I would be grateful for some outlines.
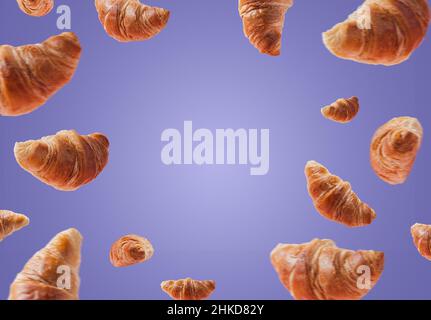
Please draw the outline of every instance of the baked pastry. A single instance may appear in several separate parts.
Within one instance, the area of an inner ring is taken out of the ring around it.
[[[38,17],[44,16],[48,14],[53,8],[54,4],[54,0],[17,0],[17,2],[21,10],[28,15]]]
[[[215,289],[215,282],[210,280],[201,281],[188,278],[186,279],[176,280],[162,281],[161,286],[162,290],[175,300],[203,300],[208,298],[212,293]]]
[[[30,221],[25,215],[16,213],[6,210],[0,210],[0,241],[4,240],[8,236],[17,231],[28,225]]]
[[[144,262],[148,260],[153,256],[154,252],[153,246],[150,241],[145,238],[135,235],[126,235],[115,241],[111,247],[110,254],[110,260],[113,266],[118,267],[123,267],[132,265]]]
[[[355,118],[359,111],[359,101],[357,97],[352,97],[347,99],[343,98],[337,100],[336,102],[321,109],[321,112],[324,117],[330,120],[341,123],[346,123],[350,122]]]
[[[419,224],[417,223],[411,227],[411,232],[413,239],[414,244],[418,250],[421,255],[428,260],[431,260],[431,225]]]

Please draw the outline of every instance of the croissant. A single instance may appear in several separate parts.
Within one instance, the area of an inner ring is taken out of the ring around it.
[[[41,17],[46,15],[52,10],[54,5],[54,1],[52,0],[17,0],[17,2],[21,10],[25,13],[31,16]]]
[[[411,227],[411,232],[413,239],[413,241],[416,247],[421,255],[428,260],[431,260],[431,225],[419,224],[417,223]]]
[[[243,30],[245,35],[249,40],[253,46],[257,48],[261,53],[276,56],[280,55],[282,34],[285,18],[286,11],[293,5],[293,0],[239,0],[239,13],[243,22]]]
[[[142,4],[137,0],[95,0],[95,4],[99,19],[108,35],[120,42],[124,42],[148,40],[162,31],[166,26],[171,12],[165,9]]]
[[[14,47],[7,45],[0,46],[0,115],[7,116],[16,116],[29,113],[41,106],[53,95],[66,84],[70,81],[76,69],[80,59],[81,49],[78,39],[74,33],[68,32],[55,36],[51,37],[42,43],[34,45],[27,45],[19,47]]]
[[[325,118],[341,123],[347,123],[351,121],[355,118],[359,111],[359,101],[357,97],[352,97],[347,99],[339,99],[334,103],[321,109],[321,113]]]
[[[75,300],[79,299],[78,295],[80,282],[79,276],[80,256],[82,237],[80,233],[75,229],[71,228],[58,234],[41,250],[36,253],[27,263],[22,270],[16,277],[10,288],[9,300]]]
[[[28,225],[30,220],[25,215],[16,213],[6,210],[0,210],[0,241],[4,240],[6,237]]]
[[[150,259],[154,255],[154,250],[152,245],[150,241],[145,238],[135,235],[126,235],[117,240],[112,246],[110,252],[110,260],[113,266],[118,267],[123,267],[132,265],[144,262]]]
[[[430,20],[430,11],[427,0],[366,0],[347,20],[336,25],[331,29],[323,34],[323,41],[328,50],[337,57],[367,64],[379,64],[388,66],[398,64],[408,59],[415,49],[419,47],[426,34]]]
[[[79,135],[75,130],[63,130],[54,135],[44,137],[39,140],[32,140],[16,143],[14,151],[16,160],[20,166],[41,181],[59,190],[66,191],[73,191],[90,182],[98,176],[107,164],[109,143],[107,137],[99,133],[95,133],[88,135]]]
[[[384,264],[384,253],[376,251],[355,251],[338,248],[332,240],[315,239],[310,242],[302,244],[280,244],[275,247],[270,256],[272,264],[282,283],[296,300],[358,300],[364,297],[375,285],[383,272]]]
[[[208,298],[212,294],[215,289],[215,282],[211,280],[199,281],[188,278],[186,279],[176,280],[162,281],[161,286],[162,290],[175,300],[203,300]]]
[[[306,164],[305,173],[307,180],[308,191],[313,201],[316,210],[323,216],[329,219],[345,225],[349,227],[356,227],[368,225],[375,219],[376,215],[373,209],[359,199],[357,195],[353,192],[350,184],[337,176],[332,174],[322,165],[314,161],[310,161]]]
[[[422,142],[423,130],[421,124],[417,119],[409,117],[399,117],[391,120],[378,129],[372,139],[370,150],[370,157],[371,165],[377,176],[387,183],[394,185],[404,183],[407,179],[411,171]]]

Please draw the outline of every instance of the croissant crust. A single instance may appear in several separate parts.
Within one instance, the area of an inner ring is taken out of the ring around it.
[[[203,300],[208,298],[212,293],[215,289],[215,282],[211,280],[206,280],[202,281],[198,280],[194,280],[190,278],[185,279],[165,281],[161,283],[162,290],[175,300]]]
[[[99,19],[108,35],[121,42],[140,41],[150,39],[162,31],[167,24],[170,14],[168,10],[161,8],[141,4],[139,0],[95,0],[95,4]]]
[[[7,45],[0,46],[0,115],[7,116],[16,116],[30,113],[42,105],[53,95],[66,84],[70,81],[78,65],[81,52],[81,48],[77,36],[71,32],[67,32],[51,37],[40,44],[15,47]]]
[[[295,299],[300,300],[358,300],[365,296],[375,285],[383,272],[384,264],[384,252],[372,251],[355,251],[338,248],[332,240],[315,239],[310,242],[302,244],[280,244],[271,252],[271,261],[282,283]]]
[[[25,13],[31,16],[41,17],[46,15],[52,10],[54,5],[54,1],[52,0],[17,0],[17,2],[21,10]]]
[[[426,259],[431,261],[431,225],[419,224],[417,223],[411,227],[411,232],[413,239],[414,244],[418,250],[419,253]]]
[[[135,235],[126,235],[117,240],[112,246],[110,252],[110,260],[113,266],[118,267],[123,267],[132,265],[144,262],[150,259],[154,255],[154,250],[152,244],[145,238]]]
[[[82,237],[77,230],[72,228],[64,231],[58,234],[41,250],[34,255],[27,263],[22,270],[16,277],[10,288],[9,300],[78,300],[80,280],[79,278],[80,256]],[[69,277],[65,284],[60,278],[63,274]],[[67,269],[67,274],[62,272]]]
[[[338,24],[323,34],[323,40],[328,50],[338,57],[368,64],[395,65],[407,60],[424,39],[430,22],[430,9],[427,0],[367,0],[345,21]]]
[[[321,112],[324,117],[333,121],[341,123],[347,123],[351,121],[355,118],[359,111],[359,101],[357,97],[353,97],[346,99],[342,98],[338,100],[332,104],[323,108],[322,108]]]
[[[280,55],[282,34],[285,18],[286,11],[293,5],[293,0],[239,0],[239,13],[243,22],[243,30],[245,35],[249,40],[253,46],[257,48],[261,53],[276,56]]]
[[[52,136],[43,137],[42,139],[16,143],[14,152],[17,161],[21,167],[43,182],[59,190],[66,191],[73,191],[90,182],[98,176],[107,164],[109,143],[107,137],[99,133],[95,133],[88,135],[79,135],[75,130],[63,130]]]
[[[378,129],[372,139],[370,150],[370,157],[371,165],[377,176],[387,183],[394,185],[404,183],[407,179],[412,169],[418,152],[422,142],[423,130],[421,124],[417,119],[409,117],[399,117],[391,120]]]
[[[25,215],[16,213],[6,210],[0,210],[0,241],[4,240],[8,236],[17,231],[21,229],[29,224],[29,219]]]

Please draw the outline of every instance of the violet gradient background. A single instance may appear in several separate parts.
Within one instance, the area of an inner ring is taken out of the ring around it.
[[[28,214],[32,223],[0,244],[0,298],[7,298],[9,285],[28,259],[56,233],[72,226],[78,228],[84,236],[81,273],[81,299],[164,299],[168,297],[158,288],[161,281],[189,276],[200,279],[214,279],[218,283],[213,299],[291,299],[289,293],[282,287],[269,261],[269,253],[278,242],[303,243],[317,237],[333,239],[344,248],[384,250],[386,256],[386,265],[382,278],[366,299],[431,299],[431,263],[420,257],[412,243],[409,227],[416,222],[431,223],[429,180],[431,116],[429,111],[431,42],[429,36],[408,62],[390,68],[364,65],[337,59],[326,50],[321,41],[321,32],[342,20],[360,4],[362,0],[298,0],[286,16],[282,55],[277,58],[260,55],[242,34],[242,24],[237,12],[237,0],[217,0],[147,1],[172,10],[168,28],[149,42],[121,44],[108,37],[99,23],[93,1],[57,0],[56,5],[67,4],[72,7],[72,29],[79,35],[83,48],[82,59],[73,81],[38,110],[27,116],[0,119],[0,207]],[[16,164],[13,154],[13,143],[73,128],[82,133],[105,132],[111,140],[110,162],[104,172],[92,183],[75,192],[59,192],[35,179]],[[160,134],[167,127],[181,128],[184,120],[192,120],[195,128],[269,128],[271,132],[271,158],[269,175],[260,177],[250,176],[246,166],[164,166],[160,159]],[[426,130],[423,145],[408,183],[394,187],[381,182],[369,167],[368,152],[370,140],[376,128],[393,117],[406,115],[418,117]],[[356,192],[377,211],[378,217],[372,225],[357,229],[350,229],[322,218],[314,209],[307,193],[303,169],[306,161],[313,159],[322,162],[332,171],[351,182]],[[38,42],[57,32],[55,12],[42,19],[25,16],[18,8],[15,0],[2,0],[0,4],[0,42],[15,45]],[[108,257],[110,245],[116,238],[128,233],[137,233],[150,238],[156,249],[155,257],[147,263],[121,269],[111,267]],[[339,97],[360,96],[362,109],[356,120],[348,125],[341,125],[322,119],[319,108]]]

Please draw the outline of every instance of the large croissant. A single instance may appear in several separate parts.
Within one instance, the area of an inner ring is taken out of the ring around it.
[[[342,98],[337,100],[336,102],[321,109],[321,112],[324,117],[333,121],[341,123],[347,123],[351,121],[355,118],[359,111],[359,101],[357,97],[352,97],[347,99]]]
[[[244,33],[251,43],[262,53],[274,56],[279,55],[281,50],[281,41],[286,12],[293,4],[293,0],[239,0],[239,13],[243,22],[243,29]]]
[[[54,4],[54,0],[17,0],[17,2],[21,10],[25,13],[29,15],[39,17],[47,15],[53,8]]]
[[[194,280],[190,278],[175,280],[162,281],[161,286],[162,290],[175,300],[203,300],[208,298],[212,294],[215,289],[215,282],[211,280]]]
[[[383,272],[384,264],[384,253],[375,251],[355,251],[338,248],[332,240],[315,239],[308,243],[300,244],[280,244],[271,252],[271,261],[282,283],[296,300],[358,300],[365,296],[375,285]]]
[[[16,213],[6,210],[0,210],[0,242],[8,236],[26,226],[29,224],[29,219],[25,215]]]
[[[32,140],[16,143],[14,151],[16,160],[22,168],[43,182],[59,190],[68,191],[73,191],[95,179],[105,167],[108,161],[108,154],[109,142],[106,136],[99,133],[95,133],[88,135],[79,135],[75,130],[63,130],[54,135],[44,137],[39,140]]]
[[[7,45],[0,46],[0,115],[9,116],[16,116],[29,113],[33,111],[42,105],[53,95],[66,84],[70,81],[78,65],[81,52],[81,48],[77,36],[73,33],[67,32],[51,37],[40,44],[15,47]]]
[[[307,180],[308,191],[316,209],[320,214],[329,219],[345,225],[349,227],[357,227],[370,224],[376,217],[374,210],[369,207],[366,203],[362,202],[352,190],[351,185],[337,176],[332,174],[322,165],[314,161],[310,161],[306,164],[305,173]]]
[[[372,140],[370,148],[370,157],[371,165],[377,176],[387,183],[395,185],[404,183],[408,177],[411,171],[422,142],[423,130],[421,124],[417,119],[409,117],[399,117],[391,120],[377,130]]]
[[[82,236],[77,230],[72,228],[64,231],[58,234],[42,249],[35,254],[27,263],[11,285],[10,289],[9,300],[78,300],[80,280],[79,275]]]
[[[121,42],[138,41],[147,40],[153,37],[162,31],[167,24],[170,14],[168,10],[161,8],[141,4],[139,0],[95,0],[95,4],[99,19],[108,35]]]
[[[338,24],[323,34],[323,40],[328,50],[336,56],[341,58],[369,64],[395,65],[407,60],[416,48],[420,45],[426,34],[430,20],[430,12],[427,0],[367,0],[345,21]]]
[[[428,260],[431,260],[431,225],[419,224],[417,223],[411,227],[411,232],[413,239],[413,241],[416,247],[421,255]]]
[[[110,260],[112,265],[116,267],[123,267],[128,266],[147,261],[152,257],[154,253],[154,249],[152,245],[149,240],[140,236],[131,234],[122,237],[115,241],[110,250]]]

